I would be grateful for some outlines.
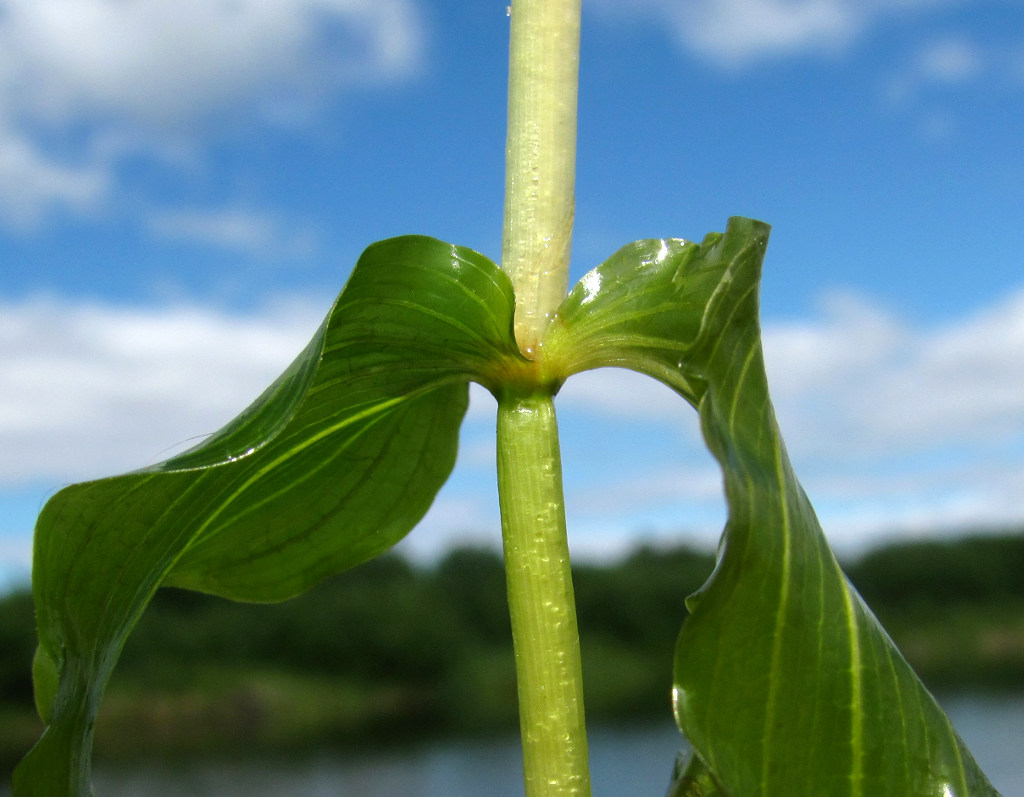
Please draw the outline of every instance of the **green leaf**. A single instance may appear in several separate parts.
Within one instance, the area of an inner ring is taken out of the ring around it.
[[[640,241],[623,249],[581,281],[563,304],[545,345],[573,371],[608,365],[629,367],[661,379],[698,409],[705,441],[723,471],[729,514],[714,574],[688,602],[690,613],[679,636],[675,662],[674,701],[677,721],[722,794],[734,797],[772,796],[959,797],[996,794],[944,715],[842,573],[790,465],[769,400],[758,322],[758,284],[769,228],[758,221],[731,219],[725,234],[711,234],[699,245],[675,241]]]
[[[677,758],[671,782],[666,797],[720,797],[723,793],[699,757],[692,754],[680,754]]]
[[[33,582],[41,644],[34,667],[39,711],[50,726],[14,774],[15,794],[52,796],[88,794],[92,729],[102,693],[127,636],[159,585],[176,585],[245,601],[277,601],[296,595],[326,577],[380,554],[401,539],[423,516],[454,465],[459,427],[468,403],[468,380],[487,381],[492,370],[515,368],[522,361],[512,337],[513,290],[503,272],[480,254],[424,237],[403,237],[374,244],[362,255],[340,297],[308,348],[254,404],[197,448],[143,471],[66,487],[45,505],[36,527]]]

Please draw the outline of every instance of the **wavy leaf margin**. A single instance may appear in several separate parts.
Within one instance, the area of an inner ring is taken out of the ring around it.
[[[722,469],[729,514],[713,576],[687,602],[690,613],[681,630],[676,650],[673,694],[676,720],[695,750],[696,762],[677,777],[673,793],[774,797],[963,797],[996,794],[945,716],[843,574],[789,462],[770,401],[760,339],[758,288],[770,227],[753,219],[731,218],[724,234],[710,233],[700,245],[672,239],[639,241],[626,247],[582,279],[563,303],[545,345],[570,361],[570,372],[603,366],[625,367],[649,374],[675,390],[698,410],[704,439]]]
[[[468,381],[486,381],[494,367],[514,368],[521,360],[512,335],[513,290],[504,272],[481,254],[420,235],[374,243],[360,258],[338,300],[307,348],[271,387],[231,423],[192,450],[142,471],[66,487],[47,502],[37,522],[34,546],[33,585],[40,642],[33,668],[37,706],[48,728],[17,769],[13,778],[15,797],[89,794],[92,730],[105,686],[127,636],[159,586],[174,585],[246,601],[278,601],[298,594],[324,578],[388,550],[422,518],[454,465],[459,427],[468,403]]]

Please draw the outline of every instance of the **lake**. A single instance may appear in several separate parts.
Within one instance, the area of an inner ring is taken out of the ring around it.
[[[97,797],[302,797],[460,797],[519,797],[523,795],[519,743],[515,735],[467,742],[438,742],[390,752],[347,757],[332,754],[285,762],[235,762],[98,771],[95,780]],[[595,797],[663,797],[681,739],[671,723],[652,727],[599,727],[590,731],[591,766]],[[942,701],[956,728],[1003,797],[1024,797],[1024,695],[1005,697],[951,697]]]

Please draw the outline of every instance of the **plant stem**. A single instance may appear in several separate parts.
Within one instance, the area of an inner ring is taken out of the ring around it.
[[[516,661],[526,797],[589,797],[590,792],[579,642],[564,514],[560,453],[553,399],[548,392],[525,395],[506,395],[499,399],[497,431],[499,493],[508,595]]]
[[[529,357],[535,356],[537,345],[553,314],[566,292],[573,223],[580,21],[580,0],[513,0],[511,20],[506,182],[502,263],[516,291],[515,334],[521,350]]]
[[[558,434],[551,389],[538,385],[535,391],[509,391],[499,396],[497,432],[499,493],[509,604],[516,661],[526,797],[590,797],[579,644],[566,531]],[[508,122],[502,264],[515,289],[515,337],[521,351],[530,359],[540,359],[540,341],[567,290],[574,208],[576,129],[581,0],[513,0],[511,19]]]

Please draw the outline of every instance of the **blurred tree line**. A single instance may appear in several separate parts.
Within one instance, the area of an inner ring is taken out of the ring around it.
[[[289,750],[329,744],[371,744],[447,733],[470,733],[516,727],[515,677],[502,562],[497,552],[460,548],[433,566],[415,566],[395,555],[384,556],[337,576],[293,601],[267,606],[237,604],[182,590],[161,589],[130,638],[110,686],[97,733],[97,755],[194,753],[198,750]],[[911,542],[881,548],[846,566],[846,573],[932,689],[1021,688],[1024,683],[1024,533],[1001,536],[972,536],[949,542]],[[581,564],[574,568],[588,717],[601,722],[670,717],[669,696],[674,640],[686,613],[684,599],[707,578],[714,566],[713,555],[684,548],[657,550],[645,548],[612,565]],[[20,591],[0,601],[0,770],[10,764],[39,731],[31,706],[30,666],[35,643],[31,595]]]

